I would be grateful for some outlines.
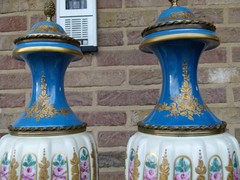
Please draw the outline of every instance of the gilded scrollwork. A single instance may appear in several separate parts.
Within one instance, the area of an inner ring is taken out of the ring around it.
[[[40,167],[39,174],[39,180],[48,180],[49,178],[48,169],[50,165],[50,163],[47,159],[45,155],[45,148],[43,151],[43,157],[40,163],[39,164],[39,169]]]
[[[19,166],[19,164],[16,160],[15,156],[15,152],[14,150],[14,154],[12,159],[10,163],[10,169],[9,176],[9,180],[18,180],[17,170]]]
[[[205,180],[205,176],[203,175],[205,175],[207,171],[206,166],[205,166],[203,161],[202,158],[201,149],[199,152],[199,158],[198,165],[195,169],[195,171],[198,175],[197,180]]]
[[[184,12],[178,11],[180,12],[175,12],[171,13],[171,15],[165,18],[161,18],[160,21],[172,20],[179,19],[193,19],[194,17],[194,15],[192,13],[188,12]]]
[[[139,176],[139,170],[138,169],[141,164],[141,163],[138,157],[138,148],[137,148],[134,159],[134,163],[133,174],[133,180],[138,180]]]
[[[92,145],[92,150],[91,154],[92,160],[93,164],[92,162],[93,176],[93,180],[96,180],[97,178],[98,171],[97,170],[97,165],[96,158],[95,149],[94,151],[95,148],[93,143]]]
[[[80,173],[79,170],[79,162],[80,162],[76,152],[74,148],[73,158],[71,160],[71,166],[72,164],[71,170],[72,176],[72,180],[79,180]]]
[[[162,162],[160,166],[160,179],[158,180],[168,180],[169,173],[170,169],[169,164],[167,157],[167,150],[165,150],[165,154],[164,154]]]
[[[61,108],[60,110],[55,109],[53,104],[50,103],[50,97],[47,93],[46,91],[47,85],[45,82],[45,78],[44,74],[42,74],[41,83],[41,93],[38,97],[38,101],[33,103],[33,105],[29,108],[26,111],[27,117],[33,117],[38,121],[42,118],[49,118],[54,116],[57,114],[65,115],[69,113],[65,108]]]
[[[227,180],[233,180],[234,179],[233,174],[234,171],[232,159],[229,151],[229,160],[228,164],[225,168],[228,173],[227,178]]]
[[[155,107],[160,111],[168,111],[171,113],[167,116],[182,116],[186,117],[190,120],[194,120],[193,115],[199,115],[203,112],[202,111],[207,109],[206,105],[203,105],[199,104],[198,99],[199,98],[194,97],[192,93],[192,89],[189,82],[190,80],[187,63],[188,62],[184,61],[183,69],[183,73],[182,75],[184,79],[184,81],[182,86],[180,89],[180,94],[176,95],[175,97],[171,97],[171,99],[174,101],[169,105],[165,102],[162,104]]]

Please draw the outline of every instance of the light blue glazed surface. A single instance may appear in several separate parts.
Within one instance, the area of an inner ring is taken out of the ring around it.
[[[222,123],[207,107],[202,100],[198,86],[197,79],[197,69],[199,58],[204,51],[215,48],[219,45],[219,40],[215,32],[206,28],[200,28],[203,27],[208,27],[207,23],[203,24],[203,26],[199,25],[198,27],[191,23],[194,17],[191,11],[187,8],[176,6],[172,6],[172,7],[163,12],[159,17],[156,24],[180,20],[180,26],[172,26],[168,24],[166,30],[165,26],[155,26],[155,29],[150,27],[149,32],[145,35],[140,47],[142,51],[155,54],[157,56],[161,66],[163,81],[160,98],[155,108],[147,118],[141,122],[141,125],[152,126],[159,126],[188,127],[193,126],[197,127],[202,126],[214,126],[222,124]],[[190,20],[188,24],[184,24],[183,20]]]
[[[32,76],[32,88],[31,99],[24,113],[12,125],[13,128],[39,128],[52,127],[50,128],[59,127],[65,127],[80,126],[84,124],[73,112],[67,103],[64,92],[64,75],[69,64],[73,61],[80,60],[82,57],[82,53],[80,47],[59,39],[51,39],[51,36],[42,38],[26,40],[16,44],[13,50],[13,58],[24,61],[27,63],[30,68]],[[36,24],[28,34],[28,35],[35,34],[40,34],[65,36],[65,33],[62,27],[53,22],[44,21]]]
[[[171,111],[167,110],[159,111],[157,107],[162,105],[165,103],[170,107],[172,103],[176,103],[179,110],[179,105],[176,101],[176,97],[182,95],[181,89],[184,85],[183,68],[185,62],[187,65],[187,69],[189,77],[188,84],[192,91],[191,95],[193,99],[187,103],[182,100],[183,104],[191,104],[192,100],[196,98],[198,105],[205,105],[201,97],[197,82],[197,70],[198,62],[199,58],[205,47],[205,44],[199,41],[189,40],[176,40],[171,42],[159,43],[155,44],[149,47],[159,59],[162,71],[163,84],[162,85],[161,96],[156,107],[150,115],[144,120],[144,124],[156,126],[207,126],[221,124],[221,121],[212,114],[209,109],[203,109],[200,114],[193,113],[192,119],[189,119],[187,115],[185,116],[180,115],[180,113],[191,112],[186,110],[180,111],[176,116],[170,115]]]
[[[58,113],[51,117],[44,117],[39,120],[33,117],[28,117],[25,111],[22,115],[17,121],[13,123],[13,127],[43,127],[66,126],[74,126],[81,125],[83,122],[77,118],[71,110],[66,100],[64,93],[64,75],[67,68],[71,61],[77,58],[80,59],[80,58],[70,54],[65,53],[53,52],[34,52],[32,53],[26,53],[19,55],[18,59],[20,58],[26,62],[29,66],[32,74],[32,85],[33,83],[32,92],[32,97],[27,109],[31,108],[34,104],[39,101],[39,96],[42,92],[41,85],[43,84],[41,81],[43,75],[45,76],[46,92],[49,96],[49,104],[52,104],[57,111],[63,108],[67,110],[68,112],[65,116]],[[64,47],[66,44],[66,47],[73,46],[71,45],[62,43],[58,43],[59,46]],[[37,43],[30,43],[30,45],[26,42],[26,46],[31,46],[32,44],[39,45],[43,42]],[[24,43],[15,47],[17,48],[24,47]],[[46,45],[50,46],[51,43]]]

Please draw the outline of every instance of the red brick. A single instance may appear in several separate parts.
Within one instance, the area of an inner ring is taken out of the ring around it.
[[[232,50],[232,61],[235,62],[240,62],[240,47],[233,47]]]
[[[226,48],[220,47],[222,48],[218,48],[213,50],[207,51],[203,53],[200,59],[200,63],[226,63],[226,58],[227,60],[226,53],[227,55]]]
[[[29,73],[19,73],[17,74],[1,74],[0,77],[0,89],[18,89],[31,88],[32,82],[31,77]]]
[[[110,30],[106,29],[108,30],[102,30],[98,31],[98,42],[99,46],[122,46],[123,44],[123,32],[118,30],[116,31]]]
[[[45,15],[41,14],[42,15],[32,15],[31,18],[30,27],[31,27],[35,24],[39,22],[45,21],[46,19]]]
[[[68,102],[69,105],[72,106],[91,106],[92,104],[92,93],[88,92],[70,92],[68,91],[64,94],[66,94],[66,98]]]
[[[217,31],[218,36],[219,36],[222,43],[229,43],[240,42],[240,35],[239,37],[240,32],[240,28],[236,27],[235,28],[231,27],[227,27],[225,28],[218,28]]]
[[[138,50],[119,50],[117,51],[100,51],[98,54],[97,58],[97,62],[98,66],[112,66],[131,65],[154,65],[158,64],[158,61],[156,57],[152,54],[144,53]]]
[[[149,69],[143,68],[145,69],[138,69],[130,70],[129,73],[129,84],[134,85],[143,85],[160,84],[162,81],[162,75],[160,69]]]
[[[83,58],[79,61],[72,62],[69,67],[84,67],[91,66],[92,64],[92,62],[93,54],[89,53],[84,53],[84,54]]]
[[[223,23],[223,9],[217,8],[219,9],[215,8],[209,8],[199,9],[195,8],[191,10],[193,11],[195,18],[196,16],[196,19],[205,21],[210,22],[215,22],[213,23],[219,24]]]
[[[152,105],[156,104],[157,100],[159,97],[159,90],[139,90],[133,91],[129,90],[127,91],[99,91],[97,97],[98,105],[105,106],[118,106],[137,105],[142,105],[140,106],[147,105]]]
[[[116,167],[124,167],[125,164],[126,152],[116,152],[112,151],[114,152],[99,152],[98,155],[98,162],[99,168],[103,168]]]
[[[218,5],[223,4],[227,4],[225,5],[229,4],[230,5],[235,4],[239,4],[239,0],[206,0],[207,5],[216,4]]]
[[[102,9],[113,8],[121,8],[122,6],[122,0],[110,0],[112,1],[106,0],[98,0],[97,3],[97,5],[98,9]]]
[[[205,88],[207,89],[202,89],[200,90],[202,98],[203,98],[204,103],[226,103],[227,101],[226,93],[226,89],[224,88]]]
[[[34,11],[38,10],[43,11],[44,7],[45,1],[41,0],[19,0],[20,7],[19,5],[20,12],[21,11],[31,11],[35,10]],[[55,3],[55,0],[54,1]]]
[[[235,87],[237,88],[233,88],[234,101],[236,102],[240,102],[240,87]]]
[[[14,46],[14,43],[13,43],[15,39],[16,39],[20,36],[22,35],[1,35],[0,38],[0,50],[12,50]]]
[[[238,107],[211,107],[210,109],[214,114],[215,115],[221,120],[225,121],[229,124],[239,124],[240,108]]]
[[[144,27],[154,23],[158,15],[158,11],[156,10],[133,10],[129,11],[100,11],[99,14],[98,26],[101,28],[109,28],[125,27],[138,27],[142,26]]]
[[[25,65],[26,64],[22,61],[19,61],[12,59],[10,55],[0,55],[0,70],[4,70],[19,69],[24,69]]]
[[[203,84],[216,83],[236,83],[240,82],[240,69],[236,67],[231,67],[213,68],[207,68],[203,67],[205,68],[199,68],[198,73],[198,82]]]
[[[25,16],[7,16],[5,17],[0,17],[0,32],[6,32],[19,31],[23,31],[27,30],[27,17]]]
[[[194,5],[206,5],[206,0],[195,0],[191,3]]]
[[[17,112],[15,111],[14,113],[14,110],[11,114],[1,113],[0,116],[0,125],[1,129],[5,129],[12,123],[17,120],[17,118],[23,113],[21,112]]]
[[[229,21],[228,19],[229,23],[240,23],[240,18],[239,20],[240,12],[240,8],[230,8],[229,11],[229,17],[228,15]]]
[[[125,177],[124,170],[121,172],[104,172],[100,173],[100,178],[98,179],[103,180],[121,180],[125,179]]]
[[[16,0],[1,0],[0,3],[0,14],[10,13],[14,12],[18,12],[19,11],[19,7],[18,0],[17,1],[16,3]]]
[[[143,29],[141,31],[139,30],[127,30],[128,44],[131,45],[136,44],[140,44],[143,39],[141,35],[141,33]]]
[[[103,70],[99,71],[84,71],[78,72],[70,71],[66,73],[65,81],[65,85],[69,87],[84,87],[103,86],[116,86],[120,85],[125,81],[126,77],[125,72],[121,70]]]
[[[95,111],[93,112],[76,112],[76,113],[80,119],[81,119],[89,125],[87,126],[116,126],[125,125],[126,123],[126,113],[124,112],[103,112]]]
[[[136,133],[132,131],[122,131],[118,132],[114,131],[105,131],[103,132],[99,132],[98,135],[98,143],[99,147],[113,147],[122,146],[126,146],[130,137],[134,134]]]
[[[166,0],[150,0],[146,1],[142,0],[127,0],[126,2],[125,0],[126,7],[132,7],[130,8],[135,7],[157,7],[168,6],[166,7],[170,6],[170,2],[169,2]],[[182,0],[178,2],[180,6],[184,5],[187,5],[188,1],[189,0]]]
[[[20,107],[24,107],[25,103],[25,94],[5,94],[1,93],[0,96],[0,108],[11,108]]]

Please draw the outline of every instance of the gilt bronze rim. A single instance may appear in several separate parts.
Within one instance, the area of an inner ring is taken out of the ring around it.
[[[86,131],[87,124],[85,123],[81,124],[83,125],[76,126],[72,126],[54,127],[23,127],[17,128],[19,127],[13,127],[11,124],[8,128],[9,132],[11,135],[20,136],[52,136],[59,135],[74,134],[84,132]]]
[[[222,124],[211,126],[155,126],[147,124],[143,124],[142,122],[138,123],[138,128],[139,132],[145,133],[148,134],[164,136],[184,136],[182,137],[189,136],[202,136],[218,134],[224,133],[226,130],[227,123],[223,121],[222,120]]]

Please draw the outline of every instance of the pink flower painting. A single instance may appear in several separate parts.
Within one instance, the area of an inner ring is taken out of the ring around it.
[[[179,157],[176,161],[175,166],[175,173],[174,180],[190,180],[191,178],[190,173],[191,175],[191,165],[190,167],[191,162],[189,158],[185,156],[183,156]]]
[[[53,175],[53,180],[66,180],[67,178],[67,165],[66,158],[63,154],[59,154],[55,156],[53,160],[53,172],[52,177]]]
[[[21,180],[32,180],[36,179],[36,159],[35,155],[31,154],[29,154],[25,156],[23,160],[22,167],[22,171]]]
[[[80,177],[81,179],[79,180],[90,180],[90,165],[89,161],[90,163],[89,153],[87,149],[86,148],[82,148],[80,151],[80,169],[81,177]]]
[[[10,167],[10,160],[8,154],[9,153],[4,153],[4,154],[1,161],[2,165],[0,172],[0,179],[3,180],[8,180],[9,173]]]
[[[147,155],[146,158],[144,169],[144,180],[157,180],[157,160],[155,156],[153,155]]]

